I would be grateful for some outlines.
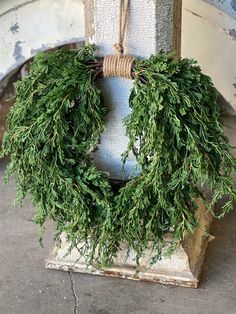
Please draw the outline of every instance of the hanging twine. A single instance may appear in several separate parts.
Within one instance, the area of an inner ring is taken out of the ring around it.
[[[132,78],[131,72],[132,68],[132,64],[134,59],[131,55],[123,55],[124,51],[124,42],[127,23],[129,3],[129,0],[119,0],[119,24],[118,43],[115,44],[114,47],[116,51],[116,55],[111,55],[105,56],[103,63],[103,77],[110,77],[114,76],[123,77],[130,79]]]

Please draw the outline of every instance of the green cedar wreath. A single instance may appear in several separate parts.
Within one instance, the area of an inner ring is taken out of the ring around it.
[[[96,55],[95,46],[86,46],[77,51],[60,50],[38,54],[31,65],[29,76],[16,84],[17,95],[15,104],[8,117],[8,126],[4,137],[1,155],[12,155],[7,171],[7,178],[15,173],[18,187],[18,202],[29,193],[36,208],[35,222],[40,225],[42,231],[46,219],[52,219],[56,226],[55,239],[60,243],[60,236],[64,231],[72,248],[77,247],[88,263],[103,266],[110,266],[120,249],[121,243],[126,243],[128,247],[136,252],[136,263],[142,257],[146,249],[153,249],[154,254],[149,263],[154,262],[165,254],[171,254],[185,237],[199,227],[195,214],[198,207],[197,199],[200,198],[214,215],[220,218],[232,209],[236,194],[230,174],[236,169],[236,161],[231,153],[231,147],[222,129],[222,125],[219,120],[219,109],[216,103],[217,94],[210,78],[202,73],[195,61],[187,59],[175,60],[171,54],[161,53],[152,56],[146,60],[135,59],[132,68],[132,76],[134,81],[129,100],[131,113],[123,120],[129,142],[121,160],[125,163],[128,155],[132,152],[137,160],[136,169],[128,182],[115,192],[109,180],[109,175],[97,169],[88,154],[97,146],[101,134],[105,128],[105,117],[108,110],[103,101],[101,92],[96,85],[97,78],[102,75],[102,61]],[[228,198],[220,212],[214,214],[213,205],[226,194]],[[171,229],[173,236],[166,252],[164,236]],[[211,190],[212,196],[209,200],[205,193],[206,186]]]

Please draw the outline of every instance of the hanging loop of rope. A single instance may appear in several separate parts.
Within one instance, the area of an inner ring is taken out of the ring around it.
[[[132,78],[131,71],[134,58],[129,55],[124,55],[124,44],[125,36],[127,25],[129,5],[129,0],[119,0],[119,21],[118,38],[118,42],[114,46],[116,53],[115,55],[111,55],[105,56],[103,63],[103,76],[106,77],[115,77],[113,76],[123,77],[131,79]]]
[[[125,35],[127,24],[128,14],[129,4],[129,0],[119,0],[119,28],[118,39],[118,43],[115,44],[114,47],[116,51],[119,56],[122,56],[124,52],[124,43]]]

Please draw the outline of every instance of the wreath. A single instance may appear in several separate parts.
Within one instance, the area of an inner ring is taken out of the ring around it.
[[[126,150],[122,156],[123,164],[131,151],[134,155],[137,163],[136,170],[127,183],[115,192],[109,180],[109,175],[96,168],[89,154],[97,145],[101,134],[105,128],[105,117],[108,110],[103,101],[101,92],[96,85],[96,80],[103,75],[103,59],[96,57],[96,46],[90,45],[78,50],[60,50],[38,54],[30,67],[30,75],[16,84],[17,97],[8,117],[8,126],[3,139],[2,156],[10,154],[11,159],[7,169],[7,177],[16,174],[19,202],[29,193],[36,208],[35,222],[40,225],[42,233],[46,219],[52,219],[56,226],[55,238],[59,243],[62,232],[66,234],[72,248],[77,247],[90,264],[105,266],[111,265],[120,248],[121,243],[125,243],[136,252],[136,262],[143,255],[146,249],[152,249],[154,254],[150,260],[151,264],[166,254],[170,255],[187,235],[199,227],[195,214],[198,207],[197,199],[200,198],[214,215],[220,218],[232,209],[236,194],[230,174],[236,169],[236,161],[231,153],[231,147],[222,129],[222,125],[219,119],[220,112],[216,102],[217,93],[210,78],[202,73],[195,61],[188,59],[175,60],[171,54],[160,53],[145,60],[136,59],[132,61],[131,75],[134,81],[129,98],[130,114],[123,120],[129,142]],[[214,214],[213,205],[227,193],[228,198],[220,212]],[[166,252],[164,236],[170,229],[173,235]],[[204,191],[207,184],[212,193],[212,198],[208,199]]]

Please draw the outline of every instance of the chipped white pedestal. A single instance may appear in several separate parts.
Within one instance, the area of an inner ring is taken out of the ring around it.
[[[46,259],[46,268],[68,271],[69,270],[76,272],[97,275],[125,278],[135,280],[158,282],[164,284],[169,284],[188,287],[197,288],[207,246],[209,239],[204,230],[208,231],[213,217],[207,212],[203,204],[200,204],[199,208],[196,214],[198,218],[201,228],[198,229],[184,241],[178,250],[169,258],[164,258],[156,263],[150,268],[146,270],[147,260],[151,253],[147,252],[145,257],[141,261],[139,271],[137,274],[135,267],[134,255],[131,251],[129,258],[126,260],[126,249],[124,245],[123,247],[114,263],[114,267],[107,269],[99,269],[87,265],[85,261],[80,255],[78,250],[74,249],[71,253],[67,255],[69,245],[64,237],[61,247],[54,249],[50,257]],[[170,233],[165,236],[170,239],[172,234]]]

